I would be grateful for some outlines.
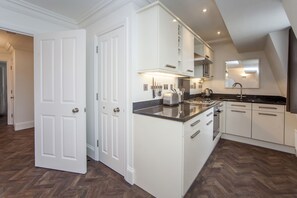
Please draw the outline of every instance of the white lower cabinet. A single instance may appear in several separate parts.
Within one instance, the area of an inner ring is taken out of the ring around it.
[[[269,142],[281,144],[284,144],[284,117],[285,119],[284,112],[284,106],[278,105],[253,104],[252,125],[252,138]]]
[[[200,171],[207,160],[211,152],[213,129],[213,109],[210,109],[201,115],[197,116],[200,122],[193,128],[187,127],[187,125],[193,125],[197,120],[191,120],[185,123],[184,136],[184,183],[183,194],[185,194],[188,190]]]
[[[135,178],[135,184],[142,188],[151,194],[156,197],[165,198],[178,198],[183,197],[197,176],[199,172],[207,160],[212,150],[213,120],[213,107],[188,121],[184,123],[142,115],[134,114],[134,156]]]
[[[226,133],[239,136],[251,138],[251,125],[252,119],[251,108],[251,104],[249,103],[229,102],[227,103],[226,116]]]
[[[261,104],[255,103],[228,102],[227,102],[226,115],[226,133],[229,134],[249,138],[252,140],[259,140],[279,144],[286,144],[285,139],[285,110],[284,105]]]

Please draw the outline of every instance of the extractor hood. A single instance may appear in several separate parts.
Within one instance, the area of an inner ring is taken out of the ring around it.
[[[204,56],[199,55],[196,53],[194,53],[194,62],[195,66],[198,65],[212,64],[213,62],[208,58],[210,57],[206,55]]]

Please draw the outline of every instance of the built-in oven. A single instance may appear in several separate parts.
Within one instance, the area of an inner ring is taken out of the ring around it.
[[[220,131],[220,113],[224,112],[222,111],[224,110],[220,108],[222,107],[221,103],[217,104],[214,107],[214,114],[213,112],[214,117],[213,122],[214,120],[213,129],[213,141],[216,138]]]

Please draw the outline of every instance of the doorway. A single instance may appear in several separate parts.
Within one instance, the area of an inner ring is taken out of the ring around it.
[[[116,28],[98,36],[96,45],[98,49],[97,64],[98,70],[95,78],[98,79],[98,109],[96,121],[98,129],[98,137],[99,135],[98,148],[99,160],[120,174],[125,176],[125,155],[126,151],[125,147],[126,133],[126,123],[127,119],[125,106],[126,104],[126,72],[127,68],[126,63],[126,53],[125,26],[121,26]]]
[[[5,62],[0,61],[0,124],[8,123],[7,122],[7,63]]]
[[[0,46],[1,50],[0,57],[0,61],[6,62],[6,91],[5,89],[6,96],[5,107],[7,118],[7,125],[13,125],[15,131],[26,129],[34,127],[34,87],[33,68],[34,64],[33,53],[33,37],[20,34],[10,31],[4,30],[0,30]]]

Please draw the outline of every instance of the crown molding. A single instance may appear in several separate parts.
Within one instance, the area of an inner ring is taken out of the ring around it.
[[[111,12],[126,4],[131,2],[135,3],[138,7],[142,7],[156,1],[157,0],[102,0],[90,9],[84,12],[81,16],[76,19],[70,18],[65,16],[49,10],[23,0],[6,0],[0,2],[0,6],[5,7],[12,11],[20,13],[36,18],[40,18],[47,21],[54,23],[54,24],[63,25],[67,27],[75,29],[81,26],[86,26],[94,22],[100,18],[106,16]]]
[[[84,12],[79,18],[76,22],[77,25],[81,23],[91,17],[96,13],[103,9],[114,1],[115,0],[100,0],[102,1],[98,3],[90,9]]]
[[[39,13],[62,21],[76,25],[76,21],[72,19],[54,12],[31,3],[29,3],[23,0],[6,0],[9,2],[16,4],[25,8],[31,11]]]
[[[77,25],[72,21],[74,20],[69,21],[69,18],[65,17],[63,19],[59,18],[58,14],[53,12],[49,13],[50,12],[45,13],[44,10],[48,11],[35,5],[27,3],[22,0],[1,0],[0,3],[0,7],[9,11],[35,18],[42,20],[58,25],[66,27],[73,29],[77,29]]]

